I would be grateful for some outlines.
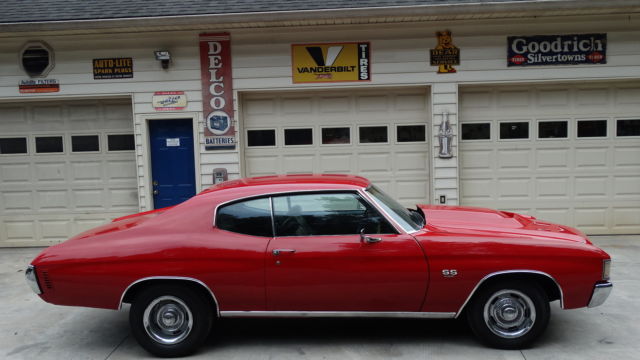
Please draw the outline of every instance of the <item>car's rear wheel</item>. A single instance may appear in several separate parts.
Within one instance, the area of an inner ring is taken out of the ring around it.
[[[491,346],[504,349],[520,349],[528,346],[541,335],[547,326],[550,314],[549,302],[547,295],[541,287],[534,283],[505,282],[493,284],[482,289],[474,298],[467,311],[467,318],[471,328],[479,339]]]
[[[141,346],[154,355],[162,357],[174,357],[188,355],[197,349],[206,339],[211,327],[213,315],[212,308],[206,299],[190,287],[178,285],[155,285],[141,291],[134,300],[131,307],[129,319],[133,335]]]

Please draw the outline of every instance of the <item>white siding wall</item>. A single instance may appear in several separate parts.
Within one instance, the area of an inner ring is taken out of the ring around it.
[[[441,109],[449,107],[452,123],[457,131],[457,84],[482,83],[559,81],[640,78],[640,28],[638,20],[623,16],[602,17],[521,19],[492,21],[366,25],[347,25],[317,28],[284,28],[235,30],[231,31],[234,87],[239,92],[264,90],[314,88],[420,85],[432,85],[434,125],[439,125]],[[142,134],[146,114],[154,114],[150,99],[154,91],[183,90],[190,100],[185,112],[200,113],[202,109],[197,30],[158,33],[137,33],[72,36],[55,36],[3,38],[0,42],[0,101],[20,101],[33,98],[46,99],[88,96],[132,95],[137,143],[140,207],[146,210],[150,205],[147,182],[143,174],[147,173]],[[295,85],[291,84],[290,43],[345,41],[368,40],[372,45],[372,82],[365,84],[315,84]],[[560,66],[511,69],[506,68],[506,35],[587,33],[604,32],[608,33],[607,65]],[[61,92],[47,95],[22,95],[18,93],[18,81],[27,78],[17,64],[19,50],[29,40],[45,40],[55,51],[56,65],[47,78],[60,80]],[[428,66],[428,50],[436,45],[435,30],[452,30],[454,44],[461,49],[461,63],[456,74],[436,74],[436,67]],[[211,169],[226,166],[232,179],[241,176],[240,155],[241,143],[236,151],[205,151],[203,146],[202,121],[200,116],[199,132],[200,136],[200,176],[202,188],[211,185]],[[134,57],[134,79],[92,80],[92,58]],[[457,158],[447,160],[434,159],[432,196],[446,194],[452,204],[457,202]],[[173,62],[169,70],[162,70],[152,51],[160,49],[171,50]],[[242,106],[236,102],[235,108]]]

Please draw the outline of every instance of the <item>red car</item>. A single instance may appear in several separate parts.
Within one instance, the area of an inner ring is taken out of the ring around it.
[[[44,250],[29,266],[26,276],[30,286],[44,300],[54,304],[116,309],[130,302],[130,323],[134,336],[147,351],[160,356],[179,356],[193,352],[206,338],[216,317],[385,317],[448,318],[466,316],[474,334],[491,346],[512,349],[527,346],[544,331],[550,316],[549,301],[558,300],[564,309],[598,306],[604,302],[613,287],[609,280],[610,256],[575,229],[540,221],[530,216],[479,208],[422,205],[407,210],[363,177],[340,175],[288,175],[235,180],[216,185],[177,206],[123,217]]]

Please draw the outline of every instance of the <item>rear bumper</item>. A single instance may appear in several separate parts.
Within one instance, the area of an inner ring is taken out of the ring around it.
[[[603,304],[609,296],[613,286],[612,282],[607,282],[605,283],[600,283],[595,285],[591,298],[588,305],[589,308],[596,307]]]

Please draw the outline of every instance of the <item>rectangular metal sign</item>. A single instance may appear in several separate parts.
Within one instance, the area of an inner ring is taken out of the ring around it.
[[[367,81],[371,81],[370,60],[370,42],[346,42],[344,43],[325,43],[303,44],[292,44],[292,78],[294,83],[350,82]]]
[[[187,103],[187,98],[186,94],[182,91],[159,91],[153,93],[152,100],[152,105],[156,111],[161,111],[182,110],[186,107]]]
[[[235,149],[236,137],[234,123],[233,93],[232,80],[230,37],[229,33],[207,33],[200,35],[200,45],[201,75],[203,98],[205,149],[210,150]]]
[[[607,33],[596,33],[591,34],[550,35],[520,36],[510,36],[507,38],[508,46],[507,54],[509,67],[520,66],[554,65],[577,64],[606,64]]]
[[[93,59],[93,71],[94,79],[110,79],[133,78],[133,62],[132,58],[106,58],[102,59]]]
[[[21,80],[19,84],[19,91],[21,94],[30,93],[41,93],[60,92],[60,85],[58,79],[30,79],[28,80]]]

